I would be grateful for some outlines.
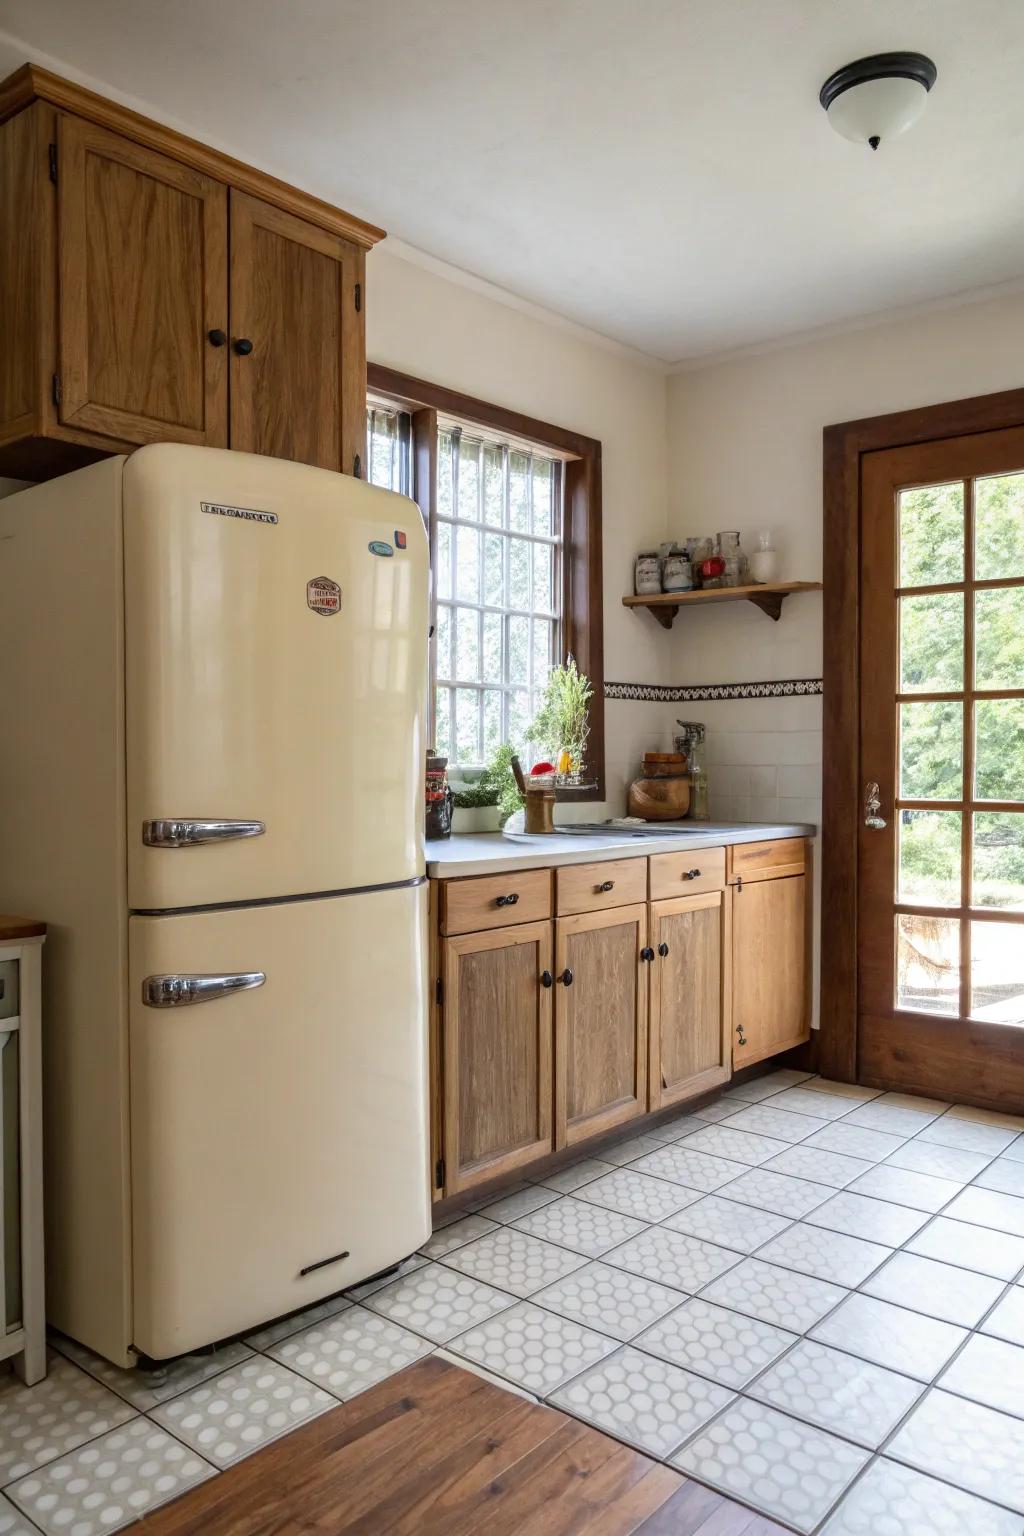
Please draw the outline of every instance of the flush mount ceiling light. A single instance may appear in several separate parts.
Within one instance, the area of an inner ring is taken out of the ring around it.
[[[921,114],[937,75],[936,65],[927,56],[912,52],[892,52],[865,57],[839,69],[826,80],[819,94],[819,100],[836,132],[855,143],[867,144],[875,151],[881,142],[898,136],[913,124]]]

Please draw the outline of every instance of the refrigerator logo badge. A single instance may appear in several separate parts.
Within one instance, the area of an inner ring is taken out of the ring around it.
[[[373,540],[368,544],[368,548],[371,554],[382,557],[392,557],[394,553],[393,547],[388,543],[382,540]]]
[[[310,609],[321,616],[329,616],[339,613],[341,604],[341,588],[336,582],[324,576],[311,579],[307,584],[307,604]]]
[[[201,506],[202,513],[217,515],[229,518],[268,524],[278,524],[278,516],[271,512],[202,501]]]

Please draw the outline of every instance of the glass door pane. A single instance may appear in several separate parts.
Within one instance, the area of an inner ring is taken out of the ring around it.
[[[1016,1026],[1024,1025],[1024,931],[1019,924],[975,921],[971,923],[970,1013],[973,1019],[996,1024]]]
[[[897,920],[897,991],[896,1004],[899,1008],[951,1017],[959,1016],[960,1008],[960,924],[958,919],[899,913]]]

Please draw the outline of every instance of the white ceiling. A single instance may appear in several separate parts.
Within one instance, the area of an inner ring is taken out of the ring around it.
[[[0,68],[48,55],[150,110],[387,228],[402,241],[670,365],[1019,278],[1024,272],[1024,5],[1018,0],[441,0],[0,0]],[[938,65],[938,81],[921,123],[873,156],[833,134],[817,102],[818,86],[833,69],[862,54],[898,48],[928,52]]]

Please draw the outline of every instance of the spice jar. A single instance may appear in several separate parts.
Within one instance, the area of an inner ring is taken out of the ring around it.
[[[427,838],[446,838],[451,836],[453,795],[447,780],[446,770],[448,758],[428,749],[426,763],[425,790],[425,834]]]
[[[654,551],[640,552],[635,559],[635,572],[634,583],[636,595],[652,595],[661,593],[661,570],[658,554]]]

